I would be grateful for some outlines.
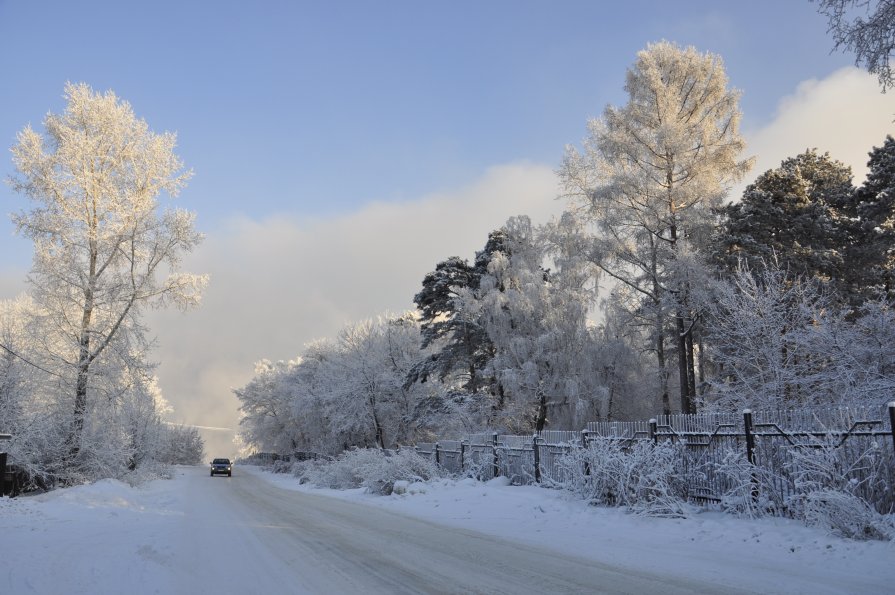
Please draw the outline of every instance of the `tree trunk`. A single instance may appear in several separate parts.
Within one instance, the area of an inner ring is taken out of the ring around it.
[[[539,433],[543,430],[546,424],[547,414],[547,402],[546,395],[541,394],[539,400],[538,408],[538,412],[536,422],[535,430]]]
[[[702,335],[701,332],[698,341],[698,369],[699,375],[698,394],[701,398],[705,393],[705,369],[704,346]]]
[[[689,381],[687,358],[686,334],[684,317],[679,309],[676,315],[677,337],[678,359],[681,413],[688,414],[692,412],[692,401],[689,389],[690,384]]]
[[[688,391],[691,396],[691,405],[692,409],[691,413],[696,413],[697,382],[696,381],[696,363],[694,353],[693,330],[695,322],[690,320],[691,324],[686,337],[686,347],[688,383],[689,383]]]
[[[657,362],[662,406],[664,415],[671,415],[668,387],[668,378],[664,336],[664,314],[661,302],[661,287],[658,276],[657,249],[655,245],[655,240],[652,240],[651,268],[653,291],[653,304],[655,308],[655,334]]]
[[[376,443],[380,449],[385,449],[384,438],[384,432],[377,415],[375,403],[375,399],[371,397],[369,401],[371,408],[371,413],[374,426],[375,436]]]
[[[677,332],[677,339],[679,378],[681,413],[687,414],[696,412],[693,401],[695,393],[695,377],[692,353],[692,338],[689,338],[689,349],[688,345],[688,338],[692,330],[687,328],[687,313],[685,287],[686,283],[681,283],[677,288],[677,293],[674,298],[677,303],[675,318]],[[677,225],[673,222],[670,227],[670,239],[673,253],[676,258],[677,240]],[[672,207],[672,217],[675,211]]]
[[[671,415],[670,401],[668,387],[668,376],[666,368],[666,361],[664,349],[664,336],[659,334],[657,342],[657,356],[659,368],[659,377],[661,389],[661,398],[663,415]]]
[[[93,281],[95,277],[96,259],[95,253],[92,249],[90,263],[90,281],[85,292],[85,300],[80,331],[78,364],[77,369],[78,371],[76,385],[73,422],[69,437],[69,455],[72,462],[79,455],[81,440],[87,408],[87,394],[89,375],[89,370],[91,362],[90,343],[90,327],[92,319],[93,301]]]
[[[83,338],[79,360],[74,409],[74,415],[72,425],[68,439],[69,441],[69,455],[71,460],[75,459],[79,453],[80,449],[81,436],[83,431],[87,405],[87,391],[89,372],[89,361],[85,355],[89,353],[89,341],[85,344]]]

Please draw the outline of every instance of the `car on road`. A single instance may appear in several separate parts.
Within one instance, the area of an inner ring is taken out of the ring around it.
[[[232,466],[231,461],[227,458],[215,458],[211,463],[211,469],[210,474],[212,477],[217,474],[225,474],[229,477],[232,476]]]

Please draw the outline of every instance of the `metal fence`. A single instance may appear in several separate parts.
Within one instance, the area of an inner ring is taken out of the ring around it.
[[[717,471],[737,455],[771,478],[771,488],[781,501],[798,493],[803,474],[812,470],[798,468],[806,451],[823,451],[830,459],[830,468],[841,475],[841,482],[851,482],[851,489],[886,514],[895,510],[895,402],[885,407],[860,407],[766,411],[662,416],[646,421],[616,422],[592,422],[582,431],[546,431],[530,436],[476,434],[460,439],[417,445],[417,452],[430,457],[450,473],[474,475],[484,480],[503,475],[516,484],[564,482],[567,468],[557,464],[557,459],[572,449],[585,448],[595,440],[614,440],[627,447],[637,441],[669,442],[681,445],[680,472],[686,478],[688,498],[701,503],[717,501],[732,488],[730,476]]]

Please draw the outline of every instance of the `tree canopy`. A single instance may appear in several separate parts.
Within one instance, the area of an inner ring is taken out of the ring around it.
[[[94,369],[109,352],[117,349],[118,357],[133,359],[141,332],[140,311],[147,306],[171,304],[186,307],[197,305],[206,282],[205,276],[182,273],[178,270],[182,256],[191,251],[203,238],[194,228],[194,214],[180,209],[158,210],[158,195],[176,196],[190,176],[174,152],[176,137],[172,133],[154,134],[145,121],[136,117],[130,105],[111,92],[97,93],[85,84],[68,84],[65,88],[66,107],[63,113],[46,115],[43,134],[28,127],[19,133],[12,153],[18,175],[11,179],[12,187],[32,200],[35,207],[12,216],[19,232],[34,241],[34,260],[29,280],[35,301],[45,312],[51,330],[58,334],[55,357],[67,364],[71,371],[72,423],[68,442],[73,464],[79,450]]]

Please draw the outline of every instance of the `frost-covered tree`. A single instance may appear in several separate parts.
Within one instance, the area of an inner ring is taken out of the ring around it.
[[[29,295],[13,300],[0,303],[0,335],[4,354],[8,356],[0,370],[1,387],[10,391],[0,395],[0,425],[15,436],[8,449],[16,463],[27,468],[33,476],[68,484],[108,477],[122,478],[138,469],[153,469],[159,463],[184,462],[170,460],[165,454],[169,442],[162,417],[168,408],[154,378],[154,365],[147,363],[146,343],[139,328],[128,328],[113,341],[92,368],[91,399],[85,412],[77,466],[69,464],[69,441],[73,415],[70,390],[76,377],[73,367],[57,359],[57,354],[65,352],[68,341],[51,323],[52,319]]]
[[[666,345],[669,321],[678,353],[681,409],[692,412],[695,387],[692,331],[699,317],[690,300],[691,282],[684,273],[689,269],[674,264],[688,244],[698,247],[715,224],[714,212],[730,187],[748,171],[751,161],[739,159],[745,144],[739,133],[738,92],[729,88],[721,57],[662,41],[642,50],[626,77],[627,104],[621,107],[608,106],[601,119],[589,122],[589,133],[582,153],[569,146],[560,173],[566,193],[577,208],[575,212],[593,222],[596,232],[590,256],[605,275],[629,289],[629,311],[651,321],[649,340],[655,353],[663,403],[668,411],[668,349]]]
[[[330,362],[331,383],[324,398],[330,422],[335,430],[359,433],[364,443],[351,446],[375,446],[383,449],[407,441],[412,434],[415,387],[406,385],[405,381],[420,351],[419,324],[409,315],[404,317],[393,317],[347,325],[337,338],[338,356]]]
[[[829,31],[833,36],[835,48],[853,52],[856,57],[856,65],[865,67],[868,72],[877,76],[880,85],[884,91],[895,85],[890,60],[895,44],[895,0],[816,0],[818,4],[818,12],[828,18]]]
[[[414,365],[408,378],[408,383],[425,382],[432,373],[442,382],[451,374],[463,375],[462,386],[467,392],[476,393],[484,380],[480,373],[492,355],[493,350],[479,322],[471,319],[457,307],[457,292],[459,288],[477,287],[481,275],[463,259],[452,257],[436,265],[436,269],[424,277],[422,290],[413,298],[421,313],[422,348],[430,350],[424,359]]]
[[[867,180],[856,190],[854,200],[856,212],[854,239],[849,256],[848,273],[855,281],[856,290],[862,291],[865,296],[881,291],[889,298],[895,297],[895,221],[895,139],[888,135],[881,147],[875,147],[869,154]]]
[[[189,426],[164,425],[161,429],[160,445],[157,457],[159,461],[167,464],[196,465],[201,463],[204,459],[205,454],[204,443],[197,428]]]
[[[717,369],[708,397],[711,407],[737,411],[743,408],[789,408],[806,405],[881,405],[890,399],[895,385],[895,321],[891,303],[881,300],[865,302],[856,312],[849,308],[839,308],[817,280],[796,277],[781,269],[779,263],[772,262],[754,272],[742,267],[727,281],[720,283],[711,312],[710,356]]]
[[[30,281],[34,299],[45,312],[47,323],[66,340],[55,357],[73,370],[74,381],[68,389],[73,398],[71,424],[66,441],[72,461],[79,453],[90,403],[90,389],[97,377],[95,368],[112,344],[139,327],[140,313],[145,307],[173,303],[183,307],[197,304],[207,278],[178,272],[181,258],[198,244],[202,238],[193,228],[194,215],[184,210],[160,210],[157,198],[160,194],[176,195],[190,176],[174,152],[175,135],[151,133],[145,121],[136,118],[130,105],[109,92],[100,95],[84,84],[68,84],[65,89],[67,105],[63,113],[46,115],[43,134],[28,127],[19,133],[12,153],[18,175],[10,179],[13,188],[36,203],[33,209],[12,216],[19,232],[34,241],[35,252]]]
[[[265,360],[256,363],[253,377],[247,385],[233,391],[241,403],[240,410],[243,416],[240,422],[243,440],[264,452],[291,453],[299,448],[295,434],[300,431],[300,425],[293,415],[293,401],[295,394],[296,383],[294,379],[294,372],[301,363],[301,359],[293,361],[284,361],[272,362]]]
[[[587,420],[612,414],[613,390],[624,388],[618,381],[625,373],[613,369],[611,360],[621,364],[620,354],[606,348],[601,330],[588,324],[588,311],[594,300],[593,266],[579,249],[580,230],[574,217],[568,215],[546,227],[534,227],[526,216],[511,218],[503,228],[503,248],[494,252],[478,289],[461,291],[462,307],[480,321],[494,347],[494,355],[488,368],[502,390],[492,396],[490,425],[495,428],[524,433],[548,429],[577,429]]]
[[[802,381],[808,376],[809,357],[804,351],[803,333],[830,304],[814,281],[790,276],[773,261],[768,267],[763,264],[754,272],[743,264],[729,281],[718,288],[716,301],[711,311],[711,337],[709,353],[719,372],[709,394],[713,407],[738,411],[744,407],[773,408],[806,404],[810,398],[810,387]]]
[[[391,448],[427,437],[433,429],[448,430],[453,428],[448,417],[464,415],[462,408],[453,408],[451,402],[441,394],[438,381],[408,385],[405,381],[412,365],[420,359],[420,328],[413,314],[401,316],[386,316],[345,326],[335,341],[316,341],[307,346],[302,356],[290,362],[259,362],[255,377],[245,386],[234,391],[241,403],[241,438],[249,447],[285,454],[297,451],[310,451],[334,455],[353,447]]]
[[[854,215],[852,176],[850,168],[830,157],[828,153],[819,154],[813,149],[794,157],[784,160],[779,168],[768,170],[748,186],[740,202],[726,206],[726,217],[718,236],[718,257],[729,270],[736,271],[741,260],[752,270],[760,270],[765,262],[775,260],[793,275],[811,277],[832,285],[843,293],[847,293],[847,256],[853,240],[852,222]]]

